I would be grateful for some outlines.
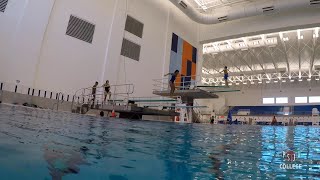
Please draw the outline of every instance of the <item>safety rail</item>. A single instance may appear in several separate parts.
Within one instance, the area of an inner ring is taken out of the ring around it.
[[[19,82],[18,79],[16,83],[11,83],[0,81],[0,91],[5,91],[13,93],[15,93],[37,97],[49,99],[60,100],[71,102],[73,96],[68,94],[46,90],[45,90],[34,88],[20,84],[20,80]]]
[[[200,122],[203,122],[204,120],[201,114],[202,114],[202,110],[199,108],[197,107],[201,107],[198,103],[194,101],[194,102],[193,106],[194,104],[193,112],[196,117],[197,118],[193,118],[196,119]]]
[[[201,85],[201,80],[200,76],[183,76],[179,75],[179,77],[178,75],[174,84],[177,90],[178,89],[183,90],[192,89],[197,87],[197,85]],[[157,91],[163,91],[170,90],[170,84],[169,82],[171,78],[171,75],[168,76],[168,77],[160,79],[155,79],[153,80],[154,84],[153,83],[154,89],[152,90]]]
[[[97,105],[102,107],[110,102],[115,105],[117,102],[126,103],[128,103],[124,100],[129,99],[130,95],[134,93],[134,85],[132,84],[119,84],[117,85],[110,85],[110,90],[108,94],[105,91],[105,86],[100,86],[95,88],[95,93],[93,93],[93,87],[82,88],[78,90],[75,92],[71,107],[71,111],[74,110],[74,106],[81,106],[85,104],[91,104],[91,106]],[[110,96],[112,97],[110,100]],[[117,98],[120,97],[120,99]]]

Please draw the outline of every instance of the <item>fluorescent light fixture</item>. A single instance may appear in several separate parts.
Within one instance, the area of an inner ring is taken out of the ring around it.
[[[297,38],[300,40],[303,40],[304,38],[304,36],[302,34],[301,36]]]
[[[297,80],[300,82],[301,82],[304,80],[302,79]]]
[[[275,80],[274,83],[278,83],[278,80]]]
[[[283,83],[286,83],[286,80],[282,80]]]
[[[289,41],[289,39],[290,38],[287,37],[283,38],[283,41]]]
[[[319,36],[319,34],[313,34],[313,38],[318,38]]]
[[[267,84],[271,83],[269,82],[271,81],[266,81]]]
[[[240,83],[236,83],[237,86],[241,84]]]
[[[251,83],[252,85],[256,83],[252,81]]]
[[[246,83],[248,82],[243,82],[244,85],[248,84]]]
[[[291,78],[290,82],[294,82],[296,80],[292,79]]]
[[[260,81],[257,83],[262,84],[262,81]]]
[[[314,80],[319,81],[320,79],[320,78],[317,78]]]
[[[311,78],[308,78],[307,81],[311,81]]]

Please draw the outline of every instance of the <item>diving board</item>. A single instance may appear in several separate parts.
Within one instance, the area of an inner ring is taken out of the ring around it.
[[[191,89],[187,90],[176,90],[172,96],[181,96],[183,100],[184,99],[186,98],[189,99],[209,99],[218,98],[218,95],[214,94],[204,90],[200,89]],[[153,94],[161,96],[165,96],[170,97],[171,95],[169,90],[164,90],[166,91],[153,91]]]

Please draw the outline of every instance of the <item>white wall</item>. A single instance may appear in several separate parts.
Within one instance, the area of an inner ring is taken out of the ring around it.
[[[300,83],[293,83],[295,84],[286,83],[286,85],[282,85],[280,88],[280,84],[276,84],[265,86],[267,85],[261,86],[248,86],[240,92],[230,93],[226,95],[226,104],[229,106],[265,106],[262,101],[263,98],[272,97],[288,97],[289,99],[288,104],[278,104],[279,106],[284,105],[295,105],[295,97],[308,96],[320,96],[320,87],[318,83],[314,83],[311,87],[308,82],[302,82]],[[306,104],[297,104],[300,105],[308,105]]]
[[[200,41],[204,43],[213,41],[217,40],[221,40],[257,34],[268,33],[277,31],[282,30],[282,31],[287,30],[296,29],[304,27],[314,27],[316,23],[318,26],[319,24],[320,13],[319,8],[305,8],[307,9],[297,10],[291,12],[275,13],[277,14],[259,16],[241,19],[233,21],[212,25],[201,25],[200,30]]]
[[[107,78],[112,84],[131,83],[135,84],[135,96],[152,96],[153,79],[162,78],[164,73],[168,73],[170,60],[171,38],[173,32],[196,47],[199,45],[198,25],[187,17],[168,1],[158,0],[73,0],[10,0],[6,13],[0,13],[0,52],[1,56],[0,81],[13,82],[17,79],[21,80],[21,84],[39,89],[54,91],[60,91],[71,94],[80,88],[91,86],[97,80],[101,85]],[[124,33],[124,26],[126,18],[126,13],[144,23],[144,32],[141,44],[141,54],[139,62],[120,56],[120,50]],[[71,14],[86,20],[96,25],[93,43],[90,44],[65,35],[68,22]]]
[[[107,58],[106,71],[104,79],[111,79],[111,83],[116,84],[133,83],[135,86],[135,96],[153,96],[152,91],[154,82],[151,80],[162,78],[165,73],[168,73],[169,69],[171,46],[171,40],[173,32],[179,35],[180,37],[189,42],[194,46],[198,47],[197,24],[193,22],[177,9],[168,1],[154,0],[156,1],[140,0],[130,0],[128,4],[128,9],[127,14],[142,22],[144,26],[143,36],[141,42],[141,47],[140,62],[119,56],[120,52],[121,44],[124,33],[123,31],[125,22],[125,6],[120,3],[118,7],[116,18],[112,33],[110,44],[111,44]]]
[[[101,67],[104,61],[107,42],[108,38],[108,34],[111,29],[111,24],[114,4],[114,0],[104,1],[106,0],[56,0],[55,4],[53,8],[45,36],[40,57],[38,71],[35,80],[35,87],[42,89],[51,89],[55,91],[69,92],[70,93],[82,87],[88,87],[93,85],[95,81],[98,81],[101,75],[102,68]],[[86,20],[96,25],[92,44],[71,37],[66,35],[66,30],[70,16],[73,15]]]
[[[24,85],[31,86],[33,83],[37,61],[39,57],[40,50],[43,37],[54,0],[10,0],[4,13],[0,13],[0,22],[1,26],[0,31],[0,77],[1,81],[14,82],[19,79]]]

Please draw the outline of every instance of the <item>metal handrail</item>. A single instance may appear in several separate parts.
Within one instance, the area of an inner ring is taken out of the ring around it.
[[[113,87],[114,89],[113,93],[111,93],[113,97],[113,101],[115,102],[115,96],[126,95],[128,98],[129,96],[129,95],[134,93],[135,88],[134,84],[119,84],[115,85],[110,85],[110,91]],[[83,100],[82,104],[84,104],[84,98],[90,97],[93,96],[92,91],[93,87],[85,87],[87,88],[82,88],[76,91],[73,97],[72,103],[71,106],[71,110],[73,110],[73,105],[74,107],[76,97],[78,97],[78,104],[81,104],[79,100],[80,98]],[[95,88],[96,90],[95,96],[98,97],[100,96],[103,98],[105,94],[104,95],[104,90],[105,86],[100,86]],[[118,87],[125,87],[126,91],[124,92],[116,92]],[[89,91],[87,94],[86,91],[89,90]],[[81,94],[78,93],[80,92]],[[97,99],[99,98],[95,98]]]
[[[199,75],[196,75],[192,76],[179,76],[176,78],[184,78],[184,79],[183,81],[178,83],[176,80],[175,84],[176,88],[180,88],[185,89],[191,88],[192,84],[194,88],[195,88],[202,83],[202,82],[199,77],[200,77]],[[168,90],[169,88],[169,84],[170,76],[165,78],[159,79],[153,79],[154,84],[152,85],[156,88],[152,90],[160,90],[158,89],[164,90]],[[189,79],[188,78],[192,79],[187,81],[185,79]],[[193,78],[196,80],[192,80]]]

